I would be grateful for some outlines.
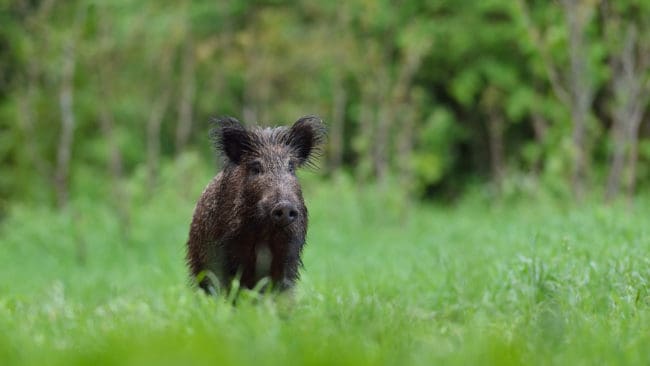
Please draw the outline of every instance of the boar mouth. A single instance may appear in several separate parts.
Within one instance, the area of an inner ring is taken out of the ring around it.
[[[275,229],[275,231],[279,231],[288,233],[292,233],[295,231],[294,229],[296,226],[297,221],[294,221],[290,222],[281,224],[273,223],[271,225],[272,229]]]

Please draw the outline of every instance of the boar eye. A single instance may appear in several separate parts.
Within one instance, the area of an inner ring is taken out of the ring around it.
[[[295,174],[295,163],[292,161],[290,161],[288,165],[288,171],[293,174],[294,172]]]
[[[249,166],[249,170],[251,174],[256,175],[261,174],[262,172],[262,167],[260,162],[256,161],[254,162],[252,162]]]

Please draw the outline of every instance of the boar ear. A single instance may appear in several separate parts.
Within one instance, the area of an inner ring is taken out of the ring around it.
[[[210,132],[210,136],[217,150],[223,152],[229,160],[236,164],[240,163],[243,155],[247,152],[251,150],[251,138],[248,131],[244,127],[238,120],[232,117],[225,116],[212,120],[213,127]]]
[[[292,147],[299,160],[299,165],[308,164],[313,156],[318,154],[320,145],[323,143],[326,133],[326,128],[322,121],[319,117],[310,115],[302,117],[296,121],[289,131],[288,134],[287,144]]]

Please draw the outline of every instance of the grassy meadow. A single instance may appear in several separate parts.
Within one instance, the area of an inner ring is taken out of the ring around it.
[[[539,364],[650,364],[650,228],[650,200],[640,198],[632,206],[591,204],[575,205],[539,198],[513,202],[491,202],[478,193],[452,206],[406,205],[395,191],[373,187],[359,189],[346,177],[323,183],[309,173],[303,174],[305,195],[310,211],[311,224],[304,256],[305,268],[293,299],[258,297],[248,292],[233,308],[226,300],[206,297],[188,285],[183,249],[194,204],[211,173],[190,157],[168,166],[155,193],[141,191],[143,173],[124,184],[130,196],[128,230],[123,230],[115,210],[116,203],[101,198],[107,188],[80,174],[75,184],[76,193],[67,212],[28,206],[14,206],[0,228],[0,356],[1,364],[92,365],[181,365],[188,364],[275,365],[314,364],[326,365]]]

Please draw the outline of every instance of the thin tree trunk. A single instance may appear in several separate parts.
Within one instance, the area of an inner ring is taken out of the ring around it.
[[[650,80],[646,80],[639,85],[640,95],[633,111],[631,115],[628,133],[628,140],[629,150],[626,164],[629,171],[628,180],[626,185],[626,189],[629,200],[631,201],[635,193],[637,176],[638,150],[639,140],[641,131],[641,125],[643,121],[643,117],[647,109],[648,102],[650,101]],[[644,44],[640,50],[641,54],[639,58],[639,74],[645,72],[650,66],[650,45]]]
[[[74,140],[75,118],[73,105],[74,103],[74,81],[76,61],[76,44],[78,35],[86,15],[86,8],[82,4],[77,10],[75,17],[71,34],[64,46],[62,58],[61,84],[59,91],[59,104],[61,115],[61,128],[57,152],[57,161],[54,179],[58,208],[65,208],[69,200],[69,185],[70,165]]]
[[[499,194],[501,193],[504,175],[505,175],[504,152],[504,137],[505,123],[502,113],[500,109],[502,104],[502,96],[497,87],[490,86],[482,93],[481,104],[486,113],[487,118],[486,122],[490,169],[491,178],[494,186]]]
[[[638,151],[638,134],[635,139],[632,140],[628,156],[627,163],[629,171],[629,177],[626,188],[628,199],[631,202],[634,196],[636,189],[637,173]]]
[[[57,162],[55,176],[55,183],[57,198],[57,203],[59,208],[63,208],[67,205],[69,198],[69,178],[70,164],[74,134],[75,123],[75,119],[73,107],[73,81],[75,69],[75,41],[71,38],[64,48],[61,86],[59,92],[59,103],[61,115],[61,129],[57,151]]]
[[[129,203],[128,196],[122,181],[123,175],[123,163],[122,156],[115,131],[115,123],[113,116],[108,107],[111,97],[107,95],[105,95],[100,107],[100,114],[99,119],[100,123],[100,127],[109,147],[109,155],[108,168],[111,179],[111,192],[120,224],[120,228],[123,240],[127,241],[130,223]],[[110,89],[109,82],[102,82],[105,88]],[[110,92],[106,90],[107,94]]]
[[[28,158],[36,169],[36,172],[44,178],[51,179],[51,173],[50,168],[39,151],[39,149],[35,125],[36,118],[34,115],[34,107],[35,91],[37,87],[37,77],[38,71],[34,61],[29,63],[26,81],[26,88],[25,95],[18,99],[19,117],[19,122],[22,130],[25,137],[24,142]]]
[[[161,127],[166,111],[168,107],[171,95],[171,91],[169,87],[165,87],[165,89],[160,96],[155,102],[149,117],[147,124],[147,160],[148,182],[149,187],[154,188],[157,184],[160,156],[160,137]]]
[[[588,175],[590,166],[587,127],[591,105],[594,95],[594,88],[589,79],[585,36],[586,28],[593,12],[592,3],[582,0],[560,0],[568,29],[569,64],[568,76],[563,78],[548,49],[543,41],[539,31],[533,24],[529,9],[525,0],[518,0],[518,4],[530,38],[539,51],[550,83],[555,95],[570,111],[573,125],[572,136],[573,151],[572,158],[571,187],[577,199],[581,200],[584,194],[586,176]],[[563,84],[561,80],[568,80],[567,85]]]
[[[127,240],[130,225],[129,200],[122,181],[123,175],[123,165],[122,156],[115,132],[115,122],[112,115],[107,106],[110,97],[105,96],[104,102],[101,103],[99,120],[102,133],[109,147],[109,159],[108,166],[111,179],[111,192],[116,208],[123,240]],[[106,83],[101,84],[108,87]]]
[[[40,151],[37,131],[39,118],[35,108],[35,100],[38,96],[36,92],[41,86],[39,83],[39,76],[42,71],[42,67],[40,54],[43,50],[41,44],[45,46],[49,45],[48,29],[44,26],[48,21],[54,4],[54,0],[44,0],[39,3],[36,12],[26,18],[24,22],[25,27],[28,32],[41,41],[37,47],[36,54],[32,54],[29,58],[26,75],[24,77],[25,94],[18,99],[18,104],[19,114],[18,121],[24,135],[24,142],[28,158],[35,168],[36,172],[42,177],[49,181],[54,181],[55,172],[53,172],[54,164],[44,159],[42,152]],[[23,9],[19,10],[24,13],[29,13],[31,6],[29,1],[22,0],[16,4]],[[54,189],[56,195],[56,184]]]
[[[403,108],[404,117],[399,129],[398,142],[398,157],[399,175],[402,182],[402,185],[407,187],[410,195],[414,187],[410,186],[413,181],[412,156],[413,151],[414,135],[416,115],[413,108]]]
[[[119,201],[124,200],[119,188],[123,173],[123,165],[121,152],[115,131],[115,121],[110,107],[113,102],[113,92],[114,88],[113,79],[115,75],[112,61],[104,64],[99,64],[97,68],[97,79],[98,85],[101,85],[100,91],[100,95],[102,102],[98,104],[100,128],[109,148],[108,170],[112,179],[112,184],[114,191],[114,198]],[[105,57],[112,57],[110,42],[110,28],[106,17],[100,17],[100,42],[105,53]]]
[[[59,104],[61,115],[61,129],[57,153],[57,164],[55,174],[55,185],[57,196],[57,203],[60,209],[68,211],[75,223],[79,220],[79,213],[72,208],[68,210],[69,196],[70,169],[74,136],[75,123],[74,104],[74,81],[76,62],[76,45],[78,34],[86,15],[86,10],[83,5],[77,10],[71,35],[64,46],[63,53],[63,62],[61,74],[61,86],[59,92]],[[77,261],[81,264],[85,264],[87,260],[87,243],[75,225],[75,245]]]
[[[620,15],[612,11],[609,2],[603,1],[601,5],[605,36],[612,44],[620,44],[621,33],[624,32],[622,48],[611,56],[612,85],[615,98],[615,102],[612,114],[613,122],[611,130],[613,149],[605,199],[610,201],[617,197],[621,189],[623,183],[629,197],[633,194],[636,177],[636,161],[638,157],[638,141],[641,122],[650,94],[650,82],[644,79],[644,75],[650,65],[650,48],[640,38],[636,23],[632,22],[626,23],[622,22]]]
[[[624,178],[626,162],[630,143],[637,137],[633,127],[639,122],[633,120],[635,117],[635,110],[639,109],[638,104],[640,103],[639,84],[636,78],[633,62],[633,41],[628,37],[623,52],[617,57],[615,57],[612,63],[614,91],[616,102],[613,113],[613,124],[611,130],[613,149],[610,166],[610,171],[608,177],[606,195],[606,200],[610,201],[615,198],[619,194],[621,182]],[[640,116],[637,117],[640,121]]]
[[[625,131],[623,131],[624,126],[621,126],[620,121],[615,120],[611,130],[613,144],[614,144],[611,158],[610,169],[608,176],[606,192],[606,200],[610,201],[618,195],[620,190],[620,185],[624,170],[626,158],[627,143],[627,139]]]
[[[193,114],[192,116],[195,91],[196,87],[195,72],[195,62],[194,47],[192,41],[187,42],[183,55],[181,77],[181,91],[180,93],[178,122],[176,132],[175,146],[176,154],[179,154],[185,147],[189,139],[192,130]]]
[[[642,94],[639,99],[635,109],[630,119],[628,134],[628,143],[629,149],[627,157],[628,180],[626,186],[627,195],[630,200],[633,198],[635,192],[637,175],[638,149],[640,129],[646,106],[650,97],[650,85],[647,81],[642,87]]]
[[[588,118],[594,93],[592,85],[587,74],[588,62],[586,58],[587,51],[585,45],[585,32],[587,23],[591,16],[591,9],[581,1],[571,0],[562,0],[563,7],[569,31],[569,43],[570,73],[569,78],[572,103],[570,107],[573,123],[572,137],[574,150],[573,157],[572,188],[579,201],[584,195],[585,182],[589,169],[588,145],[586,135]]]
[[[388,154],[389,150],[389,133],[390,125],[392,121],[391,112],[389,108],[380,108],[377,118],[377,122],[375,128],[375,138],[372,145],[373,147],[373,165],[375,176],[379,182],[384,182],[386,176],[388,171],[389,163],[389,158]],[[379,80],[388,81],[384,77]],[[380,99],[385,101],[385,96]]]
[[[148,186],[153,189],[157,184],[160,156],[160,135],[162,123],[170,102],[172,90],[171,79],[171,67],[172,49],[164,51],[158,77],[163,81],[158,88],[162,89],[154,102],[147,123],[147,168]]]
[[[355,144],[356,151],[359,159],[356,170],[357,182],[365,182],[371,174],[373,162],[371,147],[371,143],[374,139],[374,133],[373,122],[376,117],[376,111],[371,107],[374,103],[374,99],[371,95],[374,88],[363,85],[361,98],[359,120],[360,128],[360,132]]]
[[[101,131],[109,147],[109,164],[108,162],[109,172],[113,182],[114,189],[116,189],[123,175],[123,169],[122,156],[116,136],[115,129],[115,123],[112,115],[105,103],[111,99],[104,99],[104,102],[100,108],[100,114],[99,118]],[[122,199],[121,194],[114,194],[116,199]],[[105,96],[103,98],[109,98],[111,97]]]
[[[504,165],[504,141],[503,137],[504,129],[504,121],[502,116],[496,111],[489,112],[487,123],[489,140],[490,162],[492,179],[499,194],[502,190],[504,174],[505,170]]]
[[[399,111],[407,108],[409,93],[413,79],[421,64],[422,59],[430,45],[430,42],[419,47],[406,51],[407,53],[393,81],[391,81],[388,74],[382,75],[387,72],[383,69],[380,78],[380,85],[389,85],[389,89],[385,91],[389,99],[381,98],[384,107],[380,109],[380,113],[378,119],[375,152],[375,170],[379,181],[383,182],[388,172],[390,165],[390,154],[391,141],[389,137],[391,127],[407,118],[405,115],[399,116]]]
[[[113,49],[110,40],[110,26],[108,23],[109,17],[101,17],[99,23],[100,32],[99,39],[103,53],[100,57],[111,58],[113,62],[101,63],[97,63],[97,84],[103,86],[99,89],[100,97],[103,102],[98,104],[100,129],[104,138],[108,145],[109,153],[107,165],[110,178],[111,178],[111,190],[112,202],[114,202],[120,226],[121,235],[124,242],[128,242],[128,236],[130,225],[129,198],[122,181],[123,175],[123,159],[116,131],[116,124],[111,106],[114,102],[114,85],[113,81],[115,77],[113,65],[117,63],[113,56]]]
[[[573,161],[572,186],[575,196],[578,200],[582,200],[584,193],[587,169],[588,165],[587,158],[588,160],[585,143],[586,123],[586,115],[581,111],[573,111],[572,118],[574,122],[574,126],[572,135],[573,147]]]
[[[334,80],[333,91],[332,122],[331,120],[328,136],[330,150],[329,151],[329,168],[330,172],[334,172],[338,170],[342,164],[342,160],[344,144],[343,140],[345,117],[345,110],[347,102],[347,93],[343,84],[342,76],[337,75]]]

